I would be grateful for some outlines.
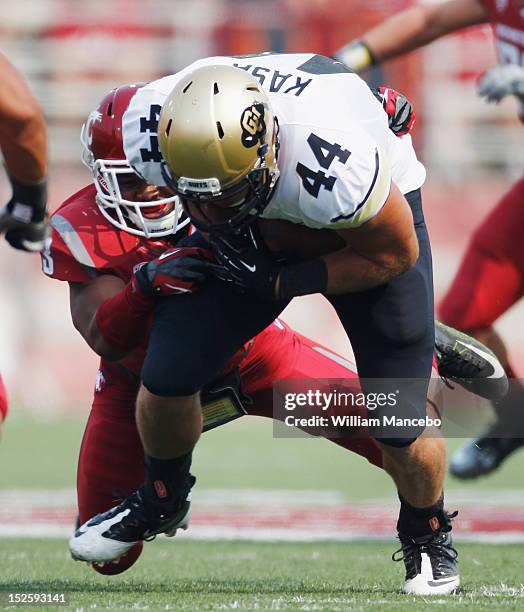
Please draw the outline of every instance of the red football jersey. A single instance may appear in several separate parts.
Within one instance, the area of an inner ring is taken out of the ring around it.
[[[516,64],[524,67],[524,2],[521,0],[482,0],[491,22],[496,40],[498,49],[499,60],[501,64]]]
[[[96,276],[105,274],[117,276],[125,282],[129,281],[137,264],[154,259],[175,243],[165,239],[152,240],[130,234],[113,226],[101,213],[96,202],[96,190],[94,185],[90,185],[70,196],[50,217],[51,237],[41,255],[43,272],[51,278],[74,283],[87,283]],[[131,389],[136,389],[145,353],[146,345],[134,350],[120,361],[109,361],[101,359],[100,369],[105,380],[110,376],[114,382],[118,381]],[[225,366],[224,371],[234,368],[250,353],[251,343],[247,343]],[[191,231],[188,225],[187,234]]]
[[[162,239],[151,240],[128,233],[113,226],[101,213],[96,202],[96,190],[94,185],[89,185],[71,196],[54,212],[50,219],[51,233],[51,240],[42,253],[42,269],[49,277],[71,282],[87,282],[97,275],[110,274],[118,277],[127,282],[131,279],[135,265],[155,258],[173,244]]]
[[[135,265],[154,259],[174,243],[164,240],[151,240],[130,234],[113,226],[101,213],[96,202],[96,190],[94,185],[89,185],[69,197],[50,217],[51,237],[41,255],[43,272],[53,278],[74,283],[85,283],[100,275],[107,274],[116,276],[127,282],[131,279]],[[108,362],[101,359],[101,370],[105,373],[111,372],[113,377],[121,375],[123,381],[128,381],[135,387],[140,372],[145,353],[145,346],[136,349],[119,362]]]

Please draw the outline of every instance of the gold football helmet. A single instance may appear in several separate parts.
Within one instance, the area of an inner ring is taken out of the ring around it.
[[[278,138],[278,124],[267,96],[256,79],[242,69],[220,64],[199,68],[184,76],[166,99],[160,115],[158,130],[159,144],[164,160],[162,171],[167,184],[179,197],[196,226],[204,230],[239,232],[260,214],[266,206],[279,175],[277,164]],[[192,206],[198,206],[201,214],[202,204],[213,204],[223,209],[230,209],[225,221],[213,222],[204,214],[197,219],[191,213]]]

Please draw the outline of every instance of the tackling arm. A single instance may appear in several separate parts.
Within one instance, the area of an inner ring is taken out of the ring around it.
[[[155,296],[167,296],[193,292],[206,277],[206,263],[212,257],[207,250],[195,247],[175,247],[164,252],[157,258],[143,264],[135,273],[127,284],[121,279],[112,275],[101,275],[85,283],[70,283],[70,305],[73,322],[76,328],[95,352],[102,357],[112,360],[120,359],[133,349],[141,345],[149,332],[150,317],[154,308]]]
[[[69,283],[70,293],[70,308],[73,324],[93,350],[100,356],[111,360],[122,358],[127,352],[110,345],[99,329],[96,320],[98,310],[106,301],[120,293],[125,287],[125,282],[116,276],[104,275],[95,278],[87,283]]]
[[[443,3],[417,5],[401,12],[384,21],[364,34],[361,40],[351,42],[336,53],[335,57],[357,72],[364,70],[374,63],[382,62],[392,59],[419,48],[447,34],[466,27],[488,22],[489,18],[481,0],[449,0]]]

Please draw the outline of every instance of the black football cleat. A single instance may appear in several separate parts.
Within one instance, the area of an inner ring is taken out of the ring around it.
[[[426,596],[433,595],[445,595],[454,593],[458,588],[460,584],[457,562],[458,553],[453,547],[452,537],[449,530],[442,529],[428,536],[412,538],[399,532],[398,536],[402,547],[392,555],[392,560],[397,561],[404,561],[406,573],[403,593]]]
[[[73,558],[77,560],[93,562],[100,564],[117,561],[131,549],[137,542],[153,540],[156,535],[163,533],[170,537],[174,536],[178,529],[187,530],[190,518],[191,492],[186,498],[174,511],[167,511],[158,505],[150,505],[145,503],[139,490],[126,498],[118,505],[103,513],[97,515],[78,528],[69,541],[69,549]]]
[[[509,386],[508,379],[503,367],[493,352],[484,345],[474,338],[440,322],[435,320],[435,344],[439,375],[446,381],[452,381],[479,396],[494,401],[499,401],[507,394]]]
[[[477,439],[468,441],[453,453],[450,463],[449,468],[450,473],[454,476],[461,479],[473,479],[483,475],[487,475],[495,470],[504,462],[506,458],[516,450],[524,446],[524,438],[495,438],[489,437],[490,433],[488,430],[485,436]]]

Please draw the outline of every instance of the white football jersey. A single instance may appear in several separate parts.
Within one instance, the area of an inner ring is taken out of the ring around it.
[[[417,159],[409,135],[398,138],[388,127],[387,115],[365,82],[342,64],[324,56],[309,54],[276,54],[267,53],[252,56],[207,58],[195,62],[177,74],[165,77],[140,88],[132,99],[123,119],[123,136],[124,148],[129,164],[149,183],[165,185],[161,172],[162,157],[158,146],[157,126],[162,104],[180,78],[192,71],[206,65],[232,65],[246,70],[258,80],[268,95],[279,124],[280,149],[278,159],[280,178],[270,201],[262,216],[266,218],[283,219],[315,228],[342,228],[357,227],[377,215],[387,199],[393,180],[403,194],[419,188],[425,180],[425,169]]]

